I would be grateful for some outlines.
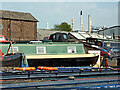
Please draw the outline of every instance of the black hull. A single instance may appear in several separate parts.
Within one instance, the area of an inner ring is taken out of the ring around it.
[[[16,53],[12,55],[12,54],[5,55],[0,61],[1,65],[0,66],[3,67],[18,67],[20,65],[22,57],[22,54],[20,53]]]
[[[61,67],[62,66],[66,67],[70,67],[74,66],[72,67],[81,66],[92,66],[90,65],[94,66],[96,63],[98,59],[98,56],[94,56],[96,57],[91,57],[77,58],[63,58],[49,59],[28,59],[29,66],[32,67],[42,66],[55,67]]]

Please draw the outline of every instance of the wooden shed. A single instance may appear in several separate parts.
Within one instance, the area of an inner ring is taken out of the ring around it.
[[[5,35],[8,39],[9,40],[17,41],[21,41],[36,40],[37,38],[37,24],[38,20],[29,13],[19,12],[12,11],[8,11],[0,10],[0,19],[1,23],[0,28],[1,26],[0,30],[1,29],[0,31],[2,35]]]

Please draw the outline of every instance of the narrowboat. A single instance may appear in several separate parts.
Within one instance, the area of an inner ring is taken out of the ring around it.
[[[84,44],[79,42],[75,42],[71,40],[68,40],[68,35],[60,33],[56,33],[51,35],[49,40],[42,41],[42,44],[40,41],[36,42],[37,41],[24,43],[14,42],[14,44],[12,46],[12,51],[11,48],[9,52],[13,51],[14,53],[18,52],[22,52],[25,53],[27,59],[30,67],[45,66],[61,67],[62,66],[66,67],[77,66],[95,66],[100,59],[100,55],[97,53],[96,54],[90,53],[86,53],[85,49]],[[8,44],[2,43],[1,45],[1,49],[4,54],[7,49],[8,45]]]
[[[85,52],[83,43],[71,43],[65,42],[61,43],[57,43],[53,42],[55,43],[47,42],[49,43],[45,43],[37,44],[39,43],[29,44],[31,43],[25,44],[13,44],[12,47],[14,53],[21,52],[25,53],[27,59],[29,64],[29,66],[57,66],[55,67],[60,66],[94,66],[98,60],[99,56],[98,54],[89,54]],[[1,44],[1,49],[3,53],[6,53],[7,49],[7,47],[10,45],[6,44]],[[11,48],[9,52],[13,51],[11,50]]]

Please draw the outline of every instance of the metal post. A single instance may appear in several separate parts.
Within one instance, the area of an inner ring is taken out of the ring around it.
[[[47,24],[46,29],[48,29],[48,21]]]
[[[107,67],[107,59],[106,57],[105,61],[106,69]]]
[[[104,32],[105,26],[103,26],[103,39],[104,37]]]
[[[103,39],[104,37],[104,28],[103,30]]]

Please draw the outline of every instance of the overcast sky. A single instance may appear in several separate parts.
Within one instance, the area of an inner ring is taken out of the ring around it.
[[[25,2],[16,2],[13,0],[10,3],[9,1],[11,0],[4,0],[4,2],[2,2],[2,10],[8,10],[12,11],[25,12],[30,13],[39,21],[37,26],[38,28],[42,28],[46,29],[46,24],[48,21],[49,27],[49,29],[53,28],[55,24],[61,24],[62,22],[66,22],[71,25],[72,23],[72,18],[74,18],[75,24],[74,22],[75,30],[79,30],[80,26],[80,16],[79,12],[82,11],[83,11],[83,18],[84,30],[87,30],[88,28],[88,15],[91,15],[92,25],[93,26],[104,26],[108,27],[116,25],[118,25],[118,2],[84,2],[79,2],[76,0],[73,2],[72,0],[68,2],[54,2],[54,0],[52,0],[53,2],[41,2],[35,0],[35,3],[33,0]],[[111,0],[113,1],[115,0]]]

